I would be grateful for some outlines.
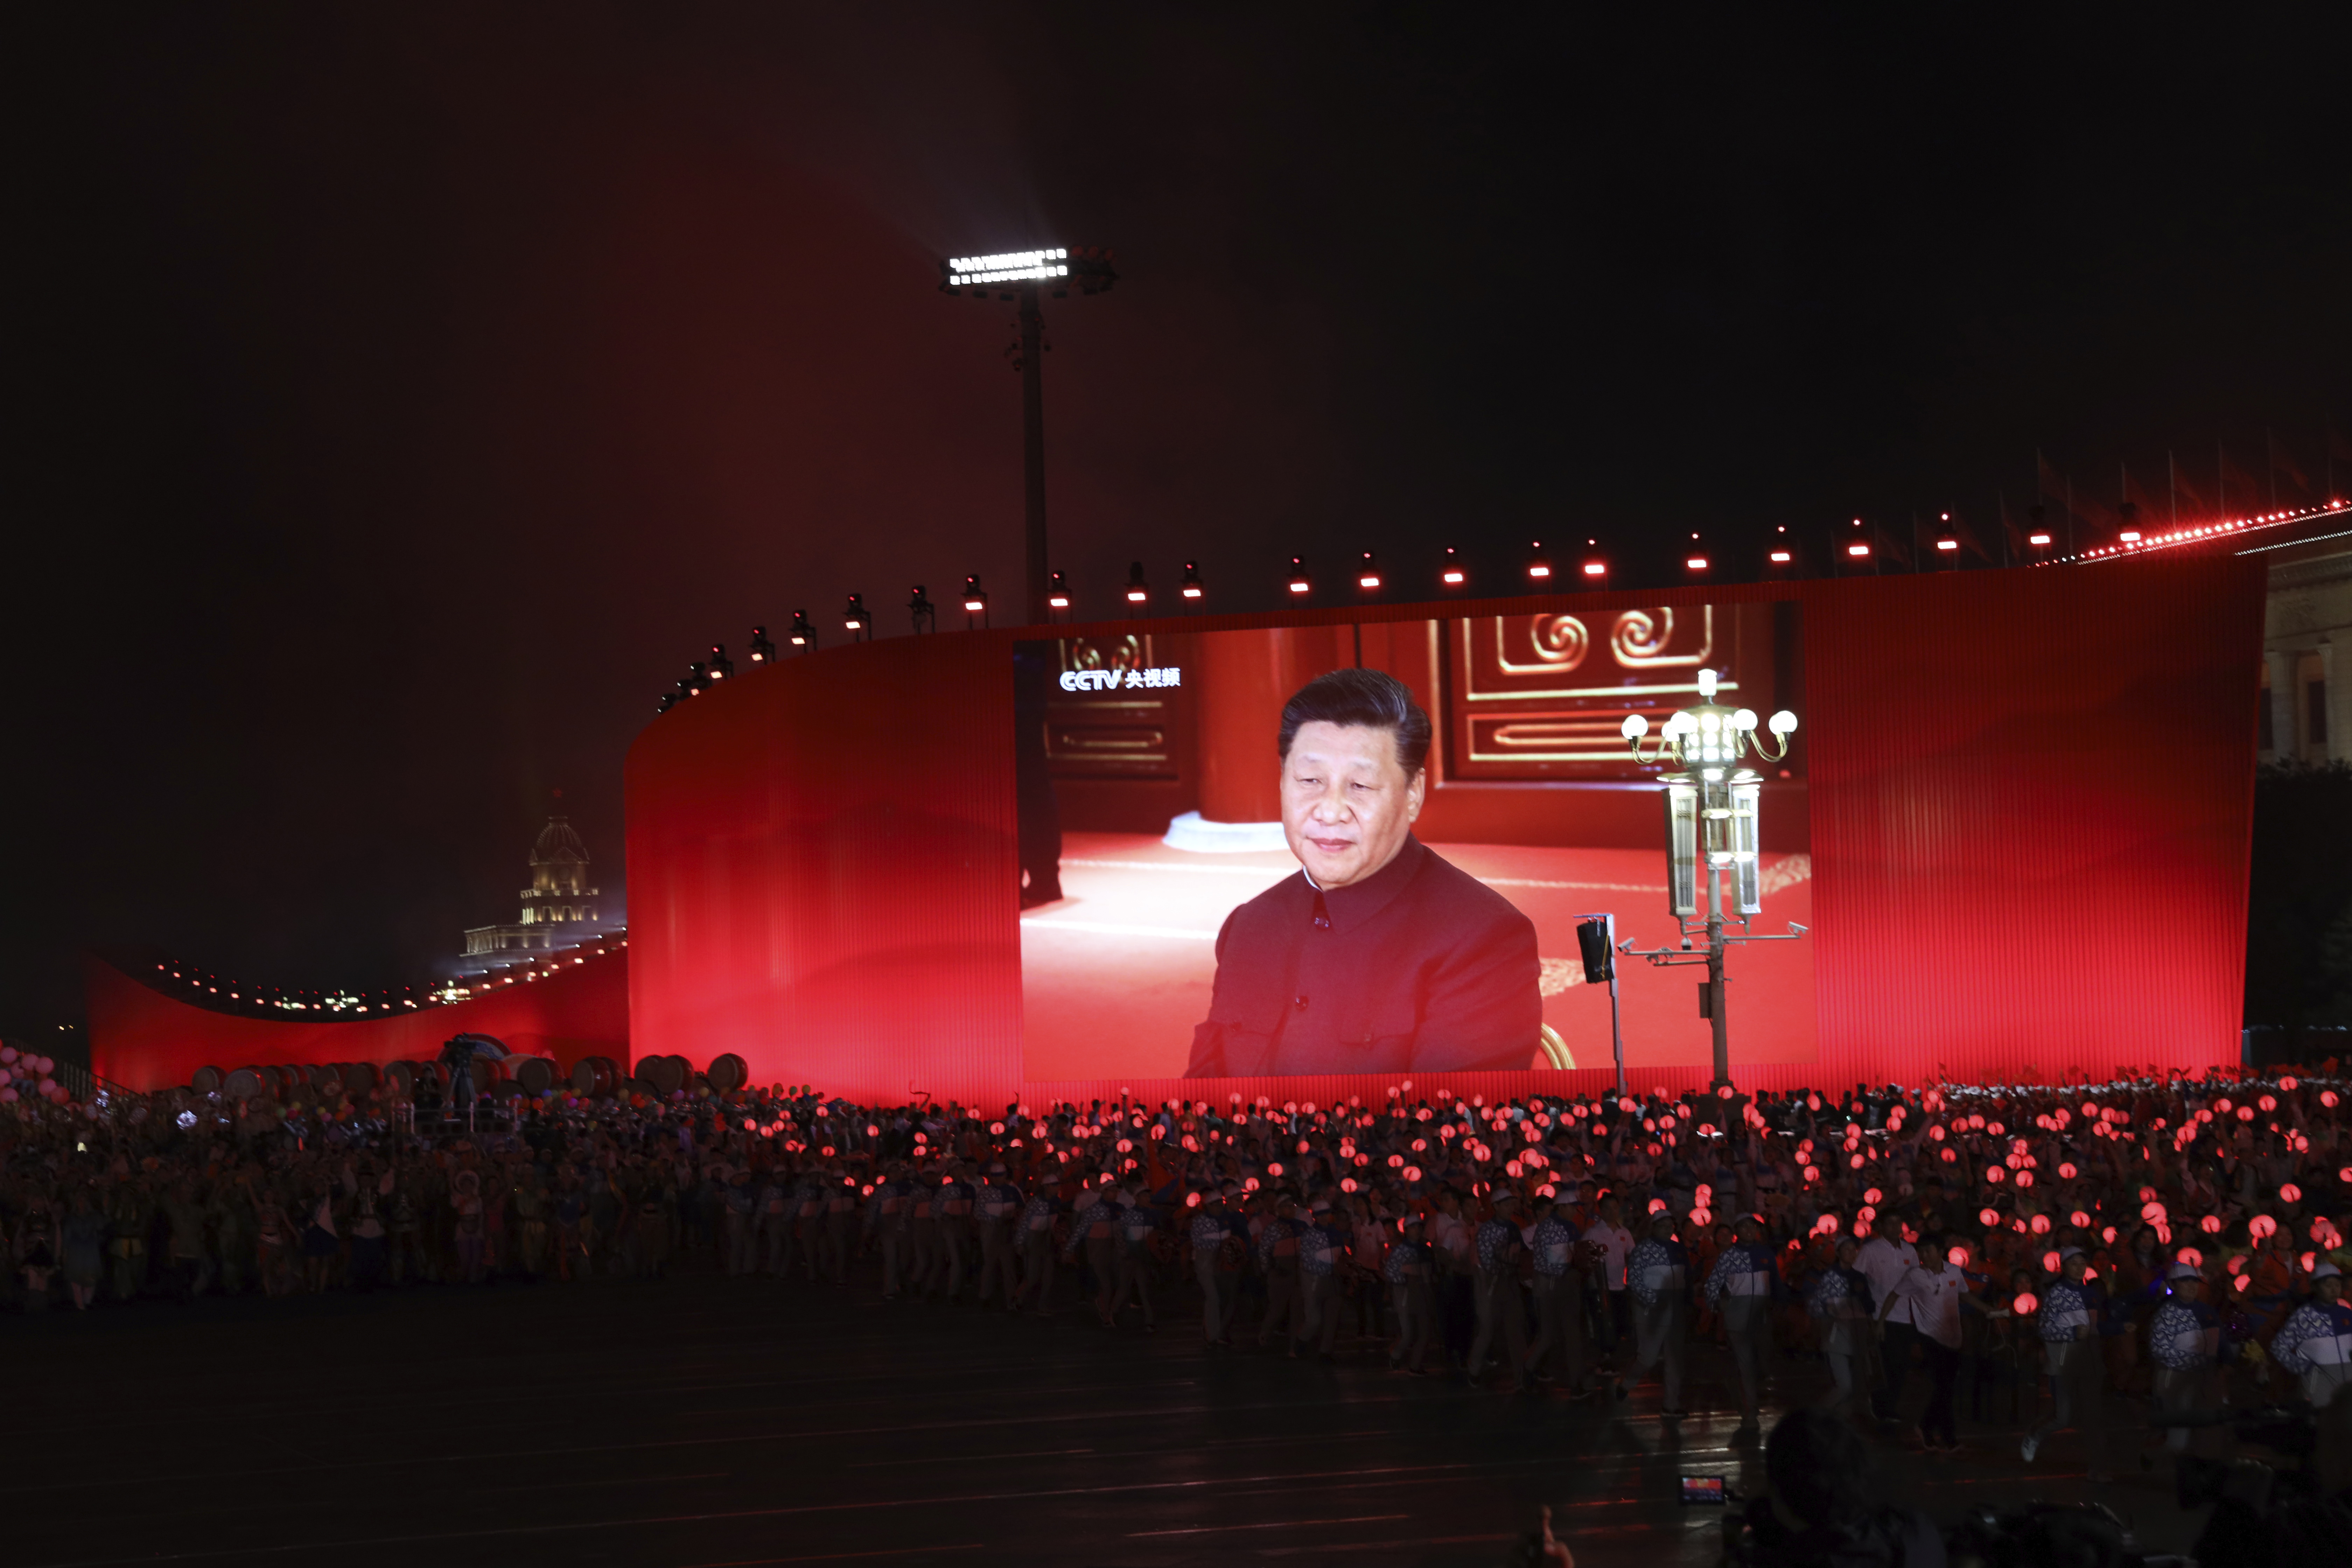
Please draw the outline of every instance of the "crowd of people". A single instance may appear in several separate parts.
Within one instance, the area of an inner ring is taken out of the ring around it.
[[[422,1111],[379,1090],[283,1100],[169,1092],[24,1099],[0,1110],[0,1237],[10,1260],[7,1305],[27,1312],[205,1295],[661,1278],[687,1269],[870,1289],[888,1300],[1036,1314],[1155,1333],[1171,1303],[1210,1346],[1385,1363],[1390,1371],[1612,1407],[1654,1373],[1664,1420],[1683,1415],[1685,1354],[1694,1342],[1727,1346],[1743,1430],[1756,1430],[1769,1380],[1791,1358],[1825,1363],[1832,1411],[1956,1449],[1961,1421],[2007,1428],[2028,1461],[2072,1429],[2095,1472],[2114,1461],[2101,1420],[2114,1393],[2184,1417],[2233,1395],[2328,1403],[2352,1371],[2352,1310],[2338,1300],[2352,1160],[2333,1067],[2314,1077],[2217,1074],[2030,1088],[1859,1086],[1850,1092],[1539,1095],[1495,1104],[1398,1083],[1378,1103],[1247,1100],[868,1107],[802,1087],[587,1099],[560,1092]]]

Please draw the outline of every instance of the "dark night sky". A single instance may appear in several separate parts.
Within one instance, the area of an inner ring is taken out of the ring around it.
[[[1496,577],[1528,538],[1599,534],[1634,577],[1696,528],[1722,553],[1769,531],[2027,500],[2035,447],[2105,500],[2121,460],[2158,486],[2168,444],[2210,491],[2217,438],[2257,475],[2271,426],[2316,480],[2325,420],[2352,429],[2343,7],[2000,20],[1983,6],[1765,16],[1654,8],[1654,31],[1581,7],[1046,5],[713,7],[578,4],[482,7],[21,7],[8,24],[19,158],[8,322],[18,410],[7,490],[7,813],[0,865],[0,1027],[29,1033],[74,1016],[78,947],[145,947],[281,985],[379,985],[423,979],[467,925],[509,919],[549,788],[562,785],[608,885],[619,881],[622,756],[688,658],[859,589],[880,605],[974,572],[1014,599],[1022,498],[1009,308],[939,298],[936,256],[1044,243],[1111,245],[1125,278],[1115,293],[1049,310],[1048,434],[1056,562],[1098,608],[1139,555],[1164,580],[1197,557],[1223,606],[1269,605],[1282,561],[1375,548],[1401,576],[1454,542]]]

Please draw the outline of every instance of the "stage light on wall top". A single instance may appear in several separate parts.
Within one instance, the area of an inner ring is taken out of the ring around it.
[[[1606,558],[1598,552],[1597,540],[1589,538],[1587,542],[1587,554],[1580,567],[1581,575],[1588,584],[1596,585],[1605,581],[1608,570]]]
[[[1447,547],[1444,552],[1439,576],[1440,584],[1448,588],[1460,588],[1467,584],[1467,572],[1454,547]]]
[[[1787,525],[1780,525],[1769,543],[1767,553],[1767,565],[1776,570],[1794,566],[1796,555],[1793,542],[1789,538]]]
[[[1531,542],[1531,555],[1526,570],[1530,580],[1539,583],[1549,583],[1552,576],[1552,567],[1539,541]]]
[[[1291,559],[1286,583],[1288,593],[1294,596],[1302,597],[1311,593],[1312,587],[1311,578],[1304,565],[1303,558],[1294,555]]]
[[[723,644],[715,644],[711,647],[708,668],[711,681],[716,682],[729,679],[733,674],[734,667],[727,656]]]
[[[702,661],[694,661],[689,663],[688,675],[684,682],[689,695],[698,695],[709,687],[710,679],[707,667]]]
[[[1357,573],[1357,584],[1360,589],[1367,591],[1378,590],[1381,585],[1381,578],[1377,567],[1375,553],[1370,551],[1361,552]]]
[[[1183,565],[1180,591],[1181,596],[1190,602],[1197,602],[1204,598],[1204,588],[1195,563],[1187,561]]]
[[[764,664],[773,662],[776,655],[776,646],[769,639],[765,626],[755,626],[752,629],[749,658],[753,664]]]
[[[981,626],[988,626],[988,595],[982,588],[977,574],[967,574],[961,600],[967,618],[967,629],[972,629],[974,617],[978,617]]]
[[[926,585],[919,583],[913,585],[907,606],[914,632],[918,635],[936,631],[936,607],[928,596]]]
[[[1139,606],[1148,605],[1150,594],[1143,565],[1139,560],[1130,563],[1129,576],[1124,594],[1127,603]]]
[[[870,633],[871,620],[862,599],[862,594],[852,593],[847,597],[843,615],[845,628],[854,634]]]
[[[816,644],[816,633],[804,610],[796,609],[787,637],[788,644],[796,648],[813,648]]]
[[[1699,545],[1699,535],[1695,531],[1691,536],[1691,544],[1685,554],[1685,564],[1686,572],[1696,574],[1706,572],[1709,565],[1708,558]]]
[[[1049,610],[1055,612],[1066,612],[1070,608],[1071,601],[1066,586],[1066,574],[1058,570],[1050,574],[1047,604]]]

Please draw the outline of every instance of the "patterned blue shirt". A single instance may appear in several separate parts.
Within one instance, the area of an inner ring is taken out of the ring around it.
[[[1276,1216],[1267,1220],[1255,1240],[1254,1251],[1256,1263],[1261,1272],[1272,1272],[1278,1256],[1296,1258],[1298,1226],[1297,1221]]]
[[[1686,1285],[1688,1258],[1685,1247],[1678,1241],[1645,1238],[1635,1245],[1627,1257],[1628,1289],[1643,1306],[1653,1305],[1662,1299],[1680,1292]]]
[[[2272,1357],[2286,1371],[2298,1375],[2316,1365],[2342,1366],[2352,1361],[2352,1307],[2340,1300],[2329,1304],[2315,1299],[2297,1308],[2282,1326],[2270,1345]]]
[[[1519,1235],[1516,1226],[1498,1218],[1490,1218],[1478,1226],[1475,1238],[1476,1265],[1480,1270],[1491,1273],[1503,1271],[1509,1266],[1511,1248],[1519,1242]]]
[[[2158,1364],[2175,1370],[2193,1370],[2210,1365],[2215,1361],[2218,1321],[2212,1309],[2204,1303],[2174,1299],[2160,1306],[2149,1321],[2150,1355]]]
[[[1722,1250],[1704,1287],[1705,1298],[1712,1306],[1727,1292],[1735,1297],[1771,1297],[1779,1279],[1774,1256],[1769,1248],[1759,1245],[1736,1244]]]
[[[1567,1275],[1572,1264],[1578,1235],[1575,1227],[1556,1217],[1548,1217],[1536,1225],[1533,1238],[1534,1270],[1539,1276],[1555,1279]]]
[[[1805,1288],[1804,1298],[1809,1313],[1817,1321],[1829,1321],[1844,1315],[1844,1310],[1853,1294],[1847,1270],[1833,1266],[1817,1270],[1810,1279]]]
[[[2062,1278],[2048,1285],[2040,1308],[2039,1336],[2044,1342],[2061,1342],[2085,1336],[2094,1321],[2094,1302],[2087,1288]]]
[[[1320,1278],[1331,1275],[1346,1247],[1347,1232],[1327,1215],[1301,1226],[1298,1254],[1301,1274]]]
[[[1432,1271],[1428,1243],[1400,1239],[1390,1247],[1382,1267],[1383,1279],[1391,1284],[1404,1284],[1415,1274],[1426,1279]]]

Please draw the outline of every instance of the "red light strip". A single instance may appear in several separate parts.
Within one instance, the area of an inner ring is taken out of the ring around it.
[[[2272,511],[2226,521],[2183,527],[2149,534],[2139,540],[2116,545],[2096,547],[2055,558],[2050,564],[2111,560],[2158,550],[2199,544],[2288,526],[2318,518],[2352,513],[2352,503],[2337,498],[2321,505]]]

